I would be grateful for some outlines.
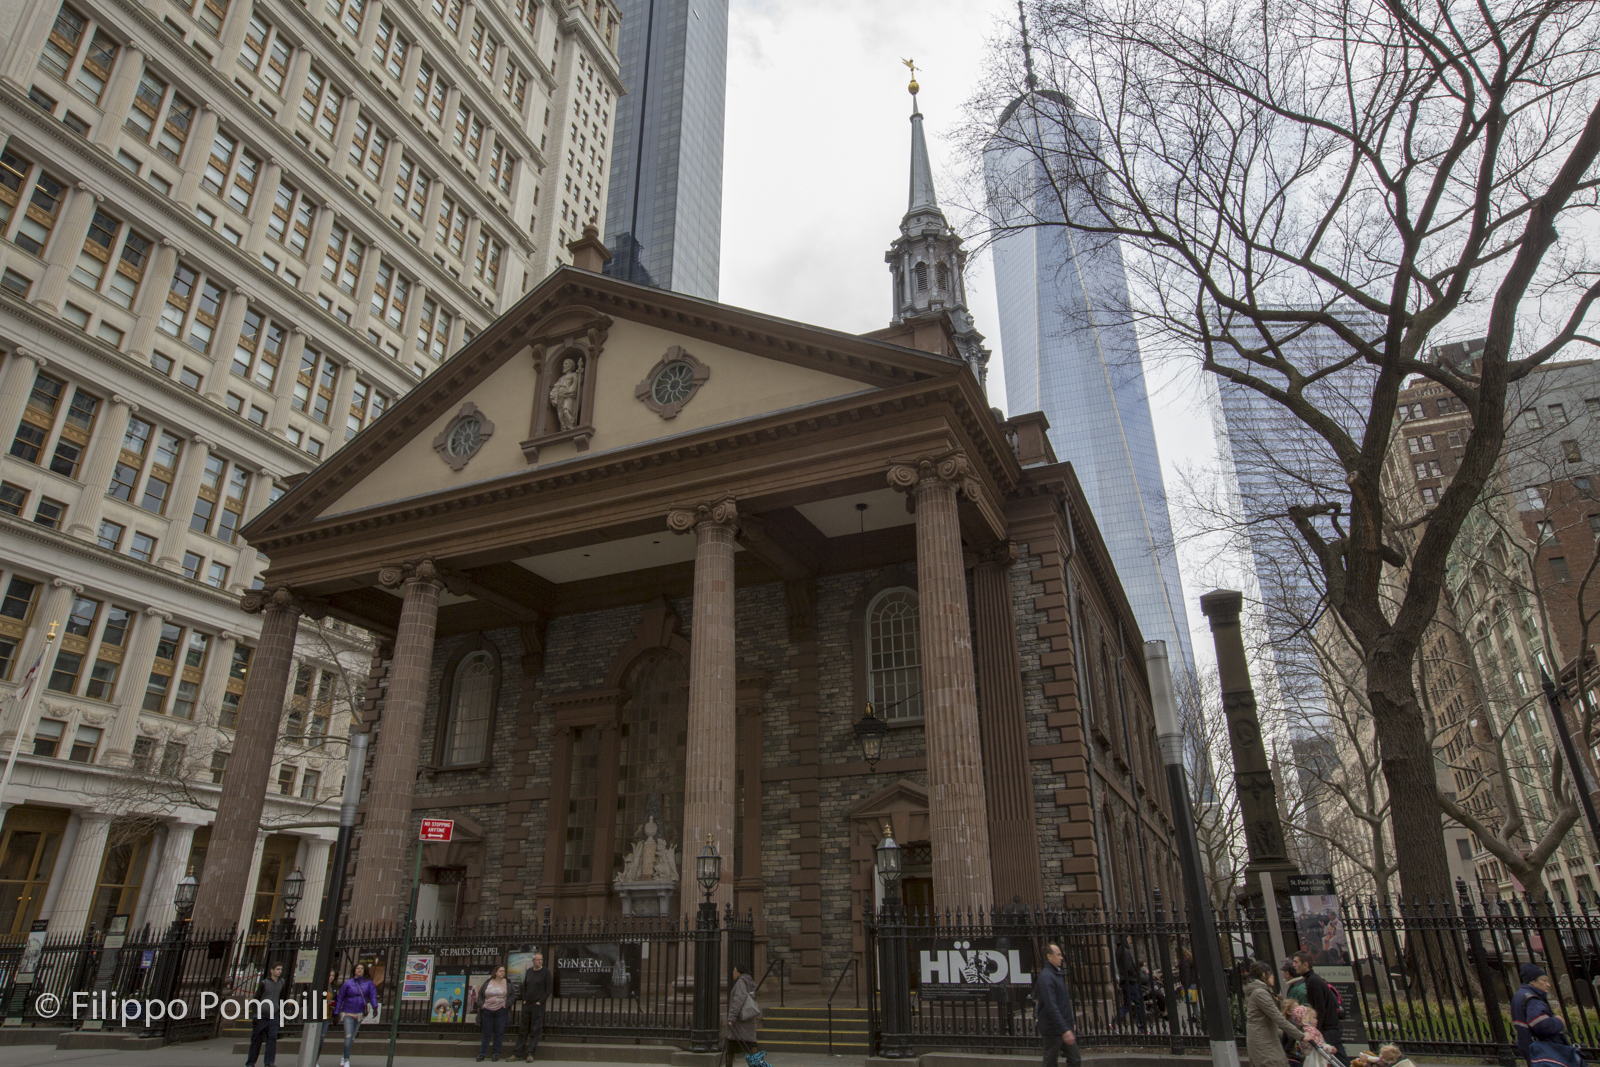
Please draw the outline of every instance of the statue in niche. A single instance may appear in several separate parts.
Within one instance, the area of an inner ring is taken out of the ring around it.
[[[676,848],[659,839],[659,827],[653,815],[648,815],[642,829],[643,837],[635,842],[624,862],[623,872],[617,880],[621,883],[677,882],[679,875]]]
[[[585,362],[582,357],[567,357],[562,364],[561,373],[552,386],[549,395],[549,401],[557,416],[560,431],[575,430],[579,424],[580,402]]]

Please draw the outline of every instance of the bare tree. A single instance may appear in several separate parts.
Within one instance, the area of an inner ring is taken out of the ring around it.
[[[1182,731],[1187,743],[1188,782],[1203,875],[1213,907],[1219,914],[1229,914],[1248,857],[1237,793],[1233,788],[1232,754],[1215,668],[1204,668],[1197,672],[1177,672],[1174,676]]]
[[[986,223],[997,236],[1052,226],[1083,242],[1119,242],[1133,281],[1119,307],[1114,286],[1086,298],[1092,313],[1135,323],[1148,353],[1198,356],[1205,370],[1280,407],[1336,456],[1343,483],[1304,494],[1283,513],[1316,563],[1320,588],[1360,650],[1406,892],[1440,898],[1451,890],[1439,824],[1430,736],[1413,675],[1417,651],[1441,593],[1448,549],[1491,475],[1505,439],[1507,389],[1583,334],[1600,282],[1583,234],[1595,216],[1600,129],[1600,5],[1572,0],[1269,0],[1202,3],[1198,0],[1038,0],[1030,8],[1034,47],[1026,56],[1015,42],[1002,48],[992,81],[974,100],[970,148],[1015,161],[1017,180],[989,183]],[[1459,469],[1408,550],[1389,539],[1379,477],[1396,424],[1398,390],[1415,374],[1436,382],[1462,400],[1475,420]],[[1473,369],[1428,360],[1436,334],[1472,323],[1487,341]],[[1362,424],[1354,428],[1315,401],[1319,384],[1358,372],[1371,383],[1346,393],[1364,399]],[[1307,365],[1296,343],[1317,330],[1333,333],[1346,351],[1332,363]],[[1381,596],[1385,569],[1404,567],[1405,584],[1392,612]]]

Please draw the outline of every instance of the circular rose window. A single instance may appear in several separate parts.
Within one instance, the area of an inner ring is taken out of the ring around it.
[[[695,370],[688,362],[680,360],[670,363],[659,371],[654,379],[651,390],[653,399],[663,407],[685,401],[693,389]]]
[[[481,441],[481,420],[476,417],[469,417],[458,422],[451,430],[447,444],[447,450],[451,456],[459,458],[469,457],[475,452]]]

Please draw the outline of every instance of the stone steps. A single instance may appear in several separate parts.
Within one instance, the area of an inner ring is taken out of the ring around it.
[[[758,1034],[761,1047],[772,1051],[827,1054],[829,1050],[829,1023],[827,1007],[766,1007]],[[832,1052],[836,1055],[865,1055],[868,1050],[868,1016],[866,1008],[834,1006],[832,1014]]]

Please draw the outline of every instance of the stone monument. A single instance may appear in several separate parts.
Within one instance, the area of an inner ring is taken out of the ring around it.
[[[639,835],[625,859],[622,872],[615,877],[613,884],[621,899],[623,915],[665,916],[671,914],[672,899],[679,879],[677,848],[661,839],[659,821],[660,795],[652,794],[647,805],[646,818]]]

